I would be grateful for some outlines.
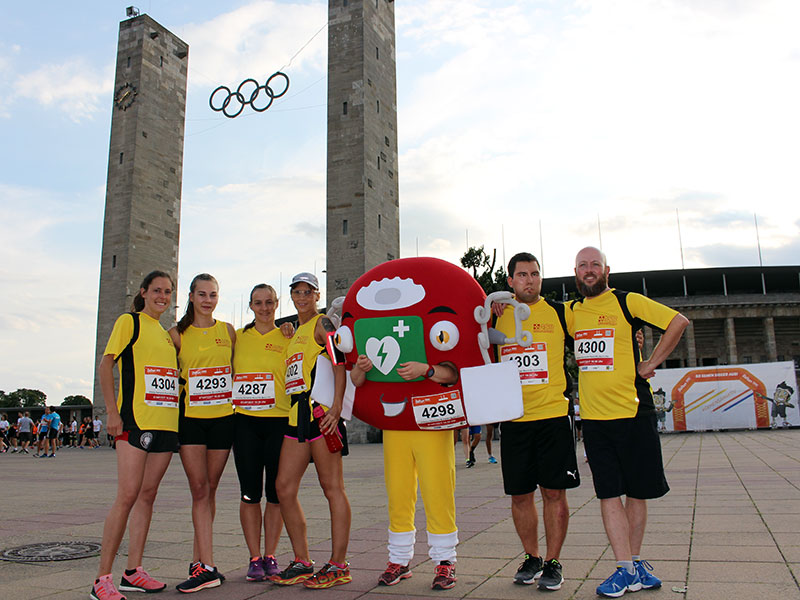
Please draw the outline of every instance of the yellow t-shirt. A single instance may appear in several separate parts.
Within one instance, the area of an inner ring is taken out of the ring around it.
[[[178,357],[181,379],[181,401],[184,416],[194,418],[218,418],[233,414],[232,398],[232,358],[233,346],[227,323],[217,320],[212,327],[200,328],[191,325],[181,334],[181,345]]]
[[[654,409],[651,389],[648,381],[638,376],[637,367],[641,357],[634,333],[635,329],[627,320],[613,289],[609,289],[598,296],[569,303],[567,313],[573,317],[567,319],[568,329],[574,339],[576,360],[579,370],[579,387],[582,419],[606,420],[633,417],[642,412]],[[637,293],[627,293],[626,302],[631,318],[664,331],[678,313],[674,310]]]
[[[175,348],[171,338],[158,321],[144,313],[138,313],[139,325],[139,335],[131,349],[126,350],[134,332],[134,316],[128,312],[117,319],[103,354],[113,356],[117,362],[120,378],[117,406],[123,422],[123,430],[160,430],[178,432],[178,374]]]
[[[233,363],[234,374],[233,393],[233,400],[236,412],[258,417],[287,417],[289,412],[289,400],[285,392],[284,380],[286,367],[285,353],[290,341],[276,328],[262,335],[254,326],[246,330],[242,329],[237,330],[236,347]]]
[[[523,329],[532,332],[533,342],[531,346],[523,348],[515,344],[505,344],[497,347],[497,357],[499,361],[514,360],[518,366],[522,388],[524,415],[514,421],[531,421],[559,417],[568,414],[569,400],[566,396],[568,389],[568,382],[564,364],[565,335],[557,311],[564,311],[563,305],[551,303],[541,297],[538,302],[529,306],[531,310],[530,317],[523,322]],[[514,306],[506,305],[505,311],[497,320],[494,327],[508,337],[514,336]]]
[[[323,315],[318,314],[296,330],[287,347],[285,357],[285,386],[286,394],[290,396],[311,391],[314,380],[314,371],[318,357],[325,349],[317,343],[314,337],[314,333],[317,322]],[[298,410],[296,401],[293,397],[289,414],[289,426],[297,426],[297,418]]]

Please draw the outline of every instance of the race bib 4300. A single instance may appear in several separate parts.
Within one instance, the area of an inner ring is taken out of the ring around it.
[[[574,338],[575,344],[575,358],[580,371],[612,371],[614,367],[614,349],[615,329],[592,329],[577,331]]]

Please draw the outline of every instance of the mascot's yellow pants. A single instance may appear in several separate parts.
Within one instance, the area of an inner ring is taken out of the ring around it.
[[[455,520],[455,463],[453,430],[435,431],[387,431],[383,433],[384,464],[389,516],[389,560],[393,563],[407,565],[413,556],[416,530],[414,520],[418,482],[425,508],[430,558],[435,561],[456,561],[457,530]]]

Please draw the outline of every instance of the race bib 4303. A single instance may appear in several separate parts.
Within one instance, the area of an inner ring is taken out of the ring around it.
[[[549,383],[546,343],[534,343],[525,348],[518,345],[510,345],[501,347],[501,361],[508,361],[513,360],[517,364],[521,385],[531,385],[544,384]]]

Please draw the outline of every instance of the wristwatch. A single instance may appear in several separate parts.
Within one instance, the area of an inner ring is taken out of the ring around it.
[[[429,366],[429,368],[426,372],[424,377],[427,379],[431,378],[435,374],[435,370],[434,366]]]

